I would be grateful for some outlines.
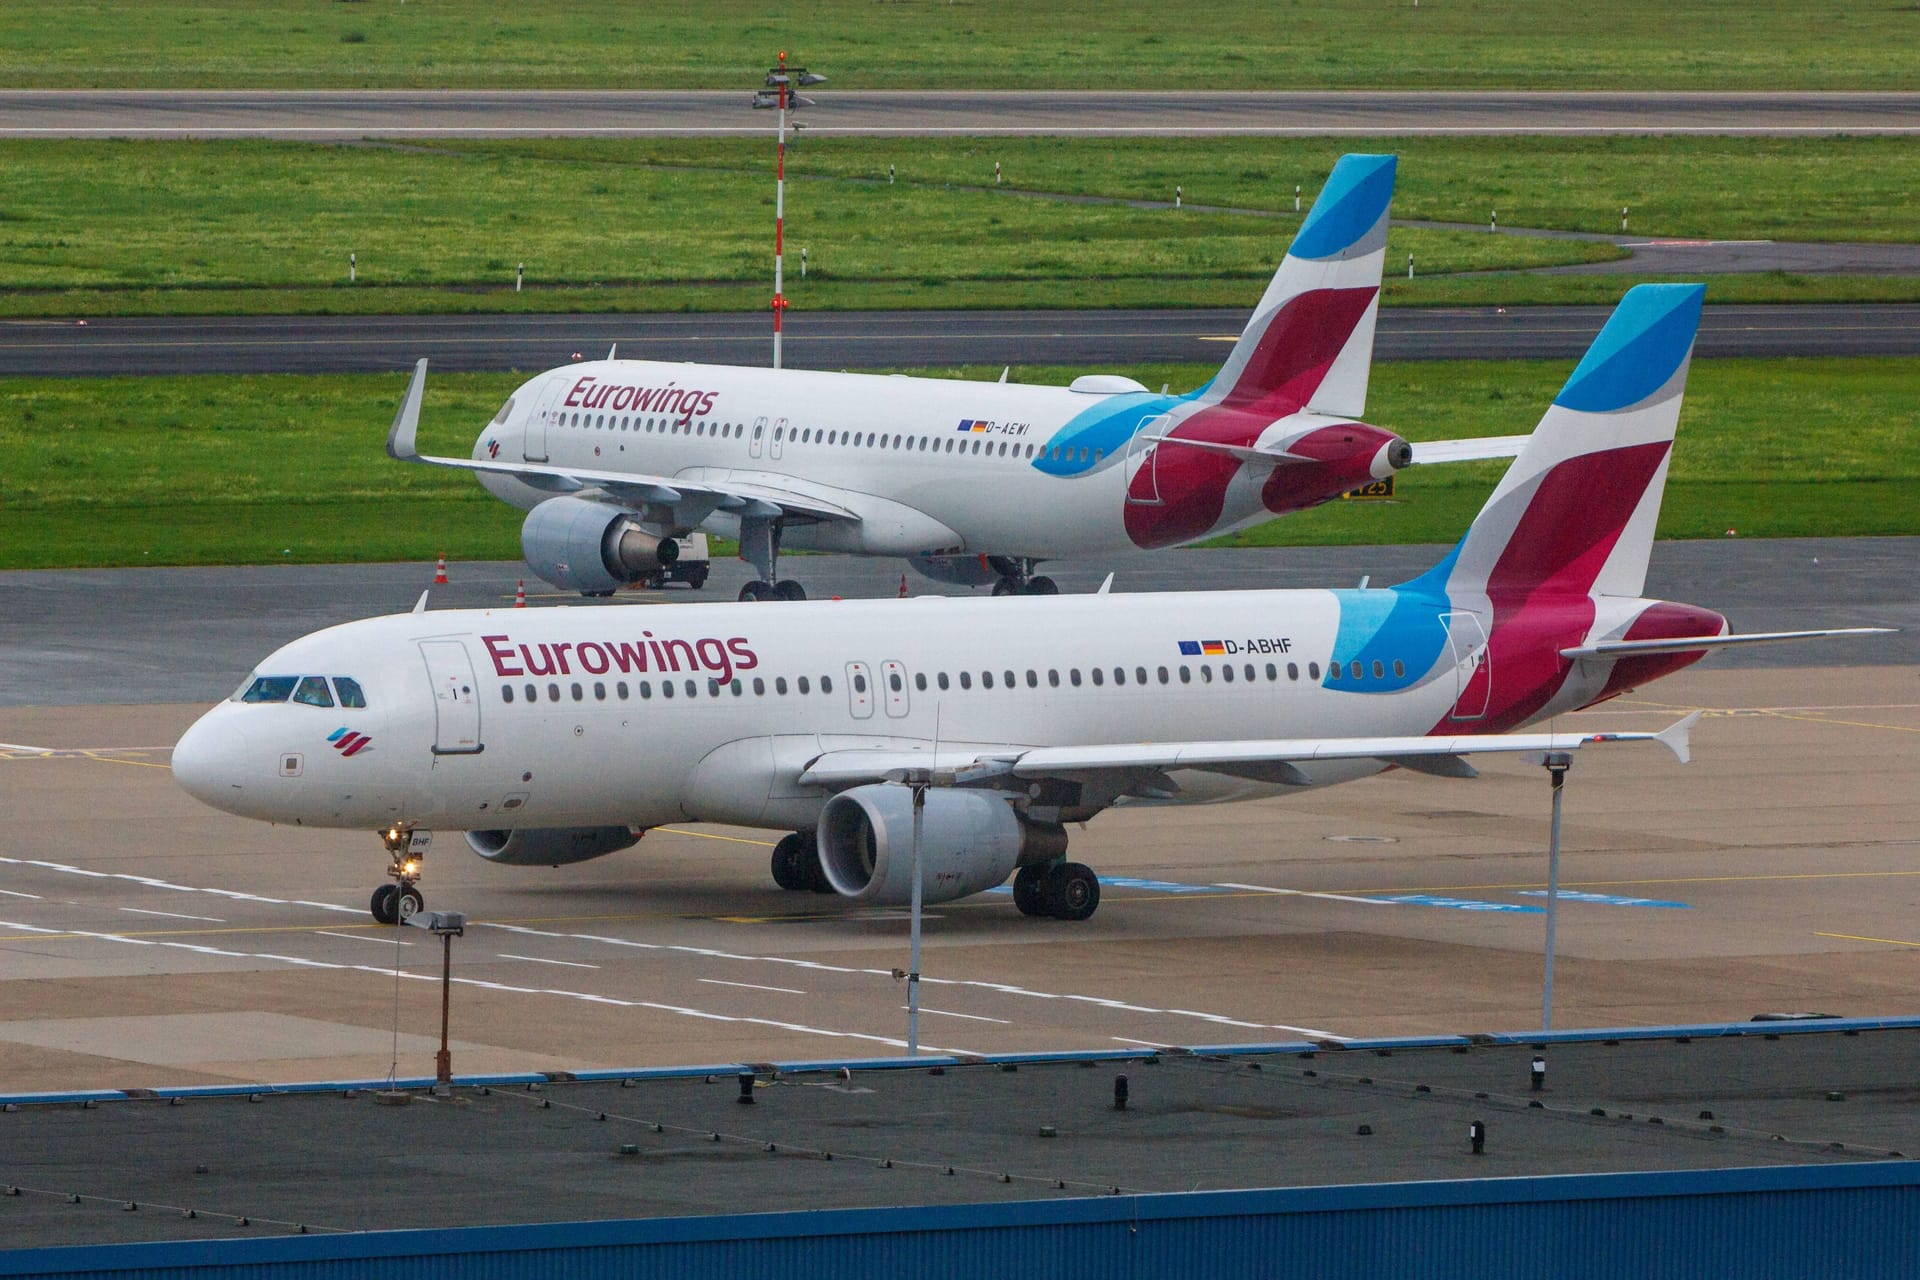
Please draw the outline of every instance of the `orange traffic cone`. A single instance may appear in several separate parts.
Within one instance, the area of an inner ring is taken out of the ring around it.
[[[516,586],[516,590],[513,607],[518,608],[526,608],[526,599],[523,580],[518,580]]]
[[[446,560],[444,554],[439,557],[436,568],[435,575],[432,581],[433,585],[444,585],[449,583]]]
[[[908,598],[907,576],[903,573],[901,577],[898,593],[899,598]]]

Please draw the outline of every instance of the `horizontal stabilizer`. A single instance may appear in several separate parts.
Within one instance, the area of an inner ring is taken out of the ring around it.
[[[1144,441],[1158,445],[1181,446],[1231,456],[1242,462],[1275,464],[1312,462],[1317,460],[1279,449],[1264,449],[1252,446],[1240,446],[1224,443],[1176,436],[1156,435],[1140,437]]]
[[[1413,442],[1411,465],[1450,463],[1479,460],[1514,458],[1530,438],[1527,434],[1440,441]]]
[[[1696,651],[1744,644],[1832,637],[1893,633],[1895,628],[1868,627],[1800,631],[1599,642],[1560,650],[1561,657],[1572,659],[1617,659],[1631,656]]]

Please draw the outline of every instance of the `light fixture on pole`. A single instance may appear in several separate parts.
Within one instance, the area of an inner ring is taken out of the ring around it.
[[[1541,1027],[1543,1031],[1551,1031],[1556,935],[1562,802],[1564,778],[1570,767],[1571,757],[1568,752],[1548,752],[1541,761],[1550,774],[1552,799],[1549,860],[1549,880],[1547,892]]]
[[[909,768],[901,772],[901,782],[912,790],[912,835],[910,921],[910,957],[908,975],[908,1014],[907,1053],[910,1058],[918,1055],[919,986],[921,967],[922,887],[922,830],[926,788],[934,783],[933,770],[925,768]]]
[[[464,913],[445,911],[418,911],[408,918],[407,924],[429,930],[443,941],[442,1014],[440,1047],[436,1056],[436,1081],[434,1092],[441,1097],[450,1092],[452,1079],[449,1041],[451,942],[454,937],[463,936],[465,920]]]

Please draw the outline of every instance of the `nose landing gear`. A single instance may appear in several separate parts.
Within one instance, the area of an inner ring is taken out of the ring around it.
[[[431,833],[395,827],[382,831],[381,838],[390,858],[388,874],[395,882],[375,888],[370,901],[370,912],[377,924],[392,925],[404,923],[424,908],[424,896],[416,886],[423,870],[422,864]]]

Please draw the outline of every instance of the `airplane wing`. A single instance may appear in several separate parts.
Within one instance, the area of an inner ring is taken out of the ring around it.
[[[387,453],[398,461],[427,464],[514,477],[536,488],[559,495],[593,488],[636,506],[650,503],[675,504],[685,499],[705,499],[709,510],[715,508],[750,515],[786,514],[815,520],[858,522],[861,517],[852,510],[813,495],[800,493],[767,483],[725,483],[585,468],[558,467],[545,464],[421,455],[416,448],[417,428],[428,360],[419,360],[387,439]]]
[[[798,781],[834,790],[871,783],[902,780],[911,771],[930,770],[934,785],[1005,787],[1043,779],[1104,780],[1114,784],[1114,794],[1164,794],[1177,789],[1165,775],[1174,770],[1197,770],[1292,785],[1304,785],[1309,781],[1299,764],[1336,760],[1373,760],[1419,772],[1458,777],[1475,776],[1464,756],[1483,753],[1541,754],[1576,750],[1592,744],[1646,741],[1665,746],[1682,764],[1690,761],[1690,732],[1703,713],[1694,712],[1660,732],[1548,733],[1414,737],[1410,736],[1109,744],[1063,747],[997,746],[918,751],[903,749],[852,749],[829,751],[809,762]]]
[[[1514,457],[1531,437],[1527,435],[1505,436],[1422,442],[1412,442],[1411,465],[1446,463]]]

